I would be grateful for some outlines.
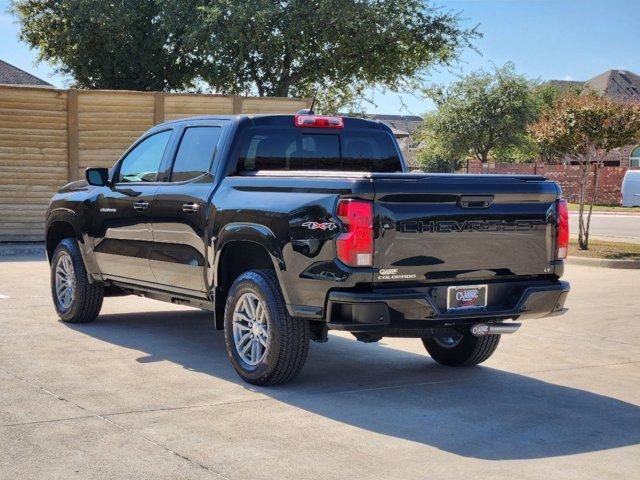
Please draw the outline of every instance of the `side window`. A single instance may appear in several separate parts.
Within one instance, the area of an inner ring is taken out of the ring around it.
[[[630,167],[640,167],[640,146],[634,148],[630,156]]]
[[[137,182],[152,182],[156,181],[157,176],[165,149],[172,134],[172,130],[167,130],[150,136],[137,145],[124,159],[121,164],[118,176],[118,183]]]
[[[221,133],[221,128],[217,127],[190,127],[185,130],[179,147],[176,156],[171,175],[171,182],[178,182],[190,180],[210,171],[211,165],[215,151],[216,146]]]

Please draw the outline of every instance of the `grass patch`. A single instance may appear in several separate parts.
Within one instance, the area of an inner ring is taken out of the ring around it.
[[[580,250],[577,239],[570,239],[569,256],[611,259],[634,260],[640,260],[640,244],[636,244],[620,242],[613,242],[594,239],[589,239],[589,250]]]
[[[640,208],[615,206],[601,205],[593,205],[593,212],[609,212],[632,213],[640,213]],[[569,203],[568,205],[569,211],[579,211],[579,204],[575,203]],[[585,205],[585,212],[588,212],[588,205]]]

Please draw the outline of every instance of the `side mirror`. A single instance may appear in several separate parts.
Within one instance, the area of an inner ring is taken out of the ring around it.
[[[101,167],[97,167],[93,168],[87,168],[85,172],[86,179],[89,184],[95,186],[105,186],[109,185],[109,169]]]

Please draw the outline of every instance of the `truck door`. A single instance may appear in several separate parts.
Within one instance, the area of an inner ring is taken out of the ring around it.
[[[153,203],[153,218],[154,246],[151,258],[151,268],[157,281],[161,284],[197,292],[205,292],[205,266],[208,266],[207,249],[205,244],[207,221],[211,213],[208,200],[214,188],[213,164],[217,146],[222,132],[221,124],[188,124],[181,133],[181,137],[174,160],[168,169],[167,180],[157,190]]]
[[[155,281],[150,267],[149,260],[153,243],[151,224],[151,204],[159,184],[157,178],[166,148],[172,135],[172,130],[168,129],[147,136],[131,149],[116,167],[112,187],[105,189],[96,200],[91,220],[94,226],[94,249],[96,261],[103,275],[128,280],[151,282]]]

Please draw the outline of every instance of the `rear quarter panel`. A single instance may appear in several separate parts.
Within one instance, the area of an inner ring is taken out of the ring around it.
[[[285,299],[291,312],[300,307],[297,315],[319,316],[324,304],[328,290],[336,286],[349,287],[372,280],[372,269],[354,271],[336,261],[335,245],[334,240],[340,233],[339,221],[334,214],[337,201],[343,197],[373,199],[372,183],[367,179],[258,176],[226,176],[214,196],[213,203],[215,207],[212,236],[216,256],[220,254],[228,242],[236,240],[252,241],[263,245],[271,254]]]

